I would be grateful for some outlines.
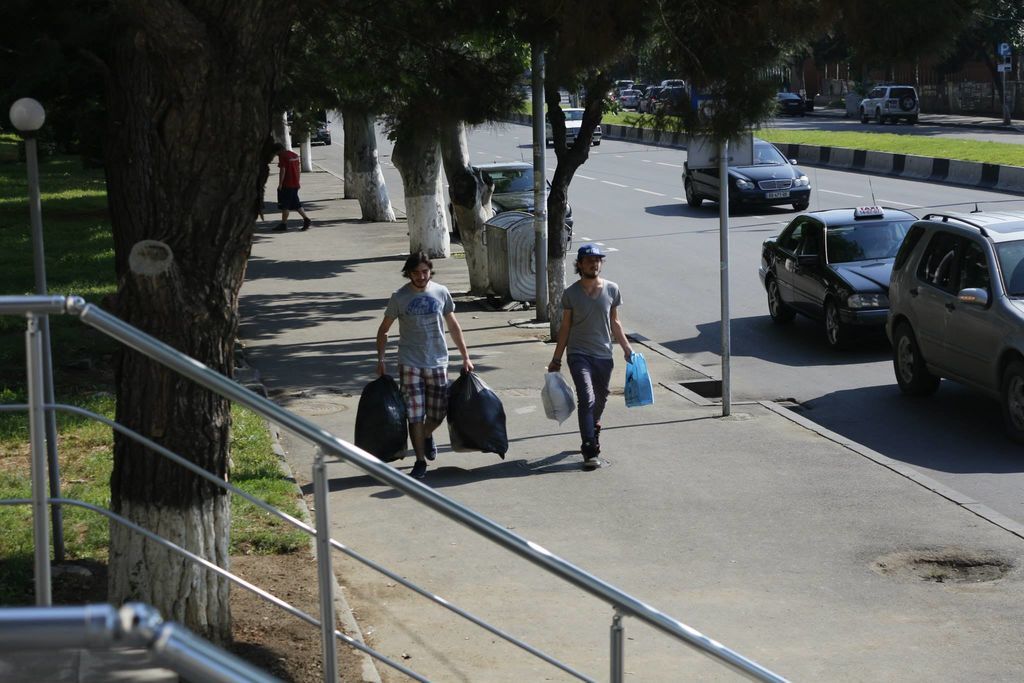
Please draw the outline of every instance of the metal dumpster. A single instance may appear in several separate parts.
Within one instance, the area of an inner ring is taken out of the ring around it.
[[[506,211],[495,215],[485,223],[485,240],[487,252],[488,272],[492,290],[505,300],[533,302],[536,298],[535,239],[533,215],[522,211]]]

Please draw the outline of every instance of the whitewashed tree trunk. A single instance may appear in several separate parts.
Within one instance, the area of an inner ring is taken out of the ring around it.
[[[406,127],[399,134],[392,152],[392,157],[402,177],[405,193],[406,210],[411,252],[423,251],[431,258],[446,258],[450,256],[450,243],[441,182],[441,156],[437,131],[414,130]]]
[[[273,136],[275,141],[279,142],[287,147],[290,139],[288,131],[288,127],[286,121],[286,115],[282,114],[273,118]]]
[[[300,146],[300,156],[301,168],[303,172],[312,172],[313,168],[311,156],[311,143],[309,135],[306,135]]]
[[[281,141],[287,150],[292,148],[292,138],[290,128],[287,122],[287,112],[282,112],[281,117]]]
[[[396,222],[396,217],[390,201],[379,160],[373,116],[368,113],[347,109],[344,114],[344,150],[345,198],[358,198],[363,219],[378,222]]]
[[[114,604],[143,595],[153,604],[160,606],[161,616],[165,619],[189,624],[194,630],[218,636],[221,642],[230,642],[230,623],[220,616],[228,613],[229,583],[210,571],[145,539],[140,535],[112,521],[110,528],[109,596]],[[120,513],[149,530],[172,542],[216,563],[220,567],[228,569],[229,557],[228,549],[230,501],[228,496],[216,496],[186,508],[176,508],[135,502],[122,504]]]
[[[493,183],[488,184],[481,173],[470,165],[465,125],[461,122],[443,126],[441,134],[441,147],[444,166],[450,188],[449,193],[452,203],[452,218],[457,226],[465,253],[470,282],[470,292],[483,297],[490,289],[486,247],[484,243],[484,224],[491,214],[491,199],[493,191]]]

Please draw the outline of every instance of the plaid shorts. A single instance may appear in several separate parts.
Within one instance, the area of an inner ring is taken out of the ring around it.
[[[410,367],[399,364],[398,368],[402,392],[405,400],[409,423],[421,423],[427,418],[434,422],[439,423],[445,418],[447,406],[447,367],[427,368]]]

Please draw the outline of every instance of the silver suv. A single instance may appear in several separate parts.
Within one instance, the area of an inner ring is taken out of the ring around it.
[[[920,111],[918,94],[913,86],[903,85],[886,85],[873,88],[861,102],[859,108],[861,123],[867,123],[872,116],[878,124],[890,121],[894,123],[901,119],[916,125]]]
[[[1024,210],[993,213],[930,213],[912,225],[895,258],[889,289],[890,308],[885,329],[893,347],[893,364],[898,386],[907,395],[927,395],[937,390],[941,376],[974,387],[1000,400],[1007,433],[1015,440],[1024,443]]]

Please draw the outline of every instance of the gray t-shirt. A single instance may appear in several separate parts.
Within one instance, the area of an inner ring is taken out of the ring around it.
[[[431,368],[447,366],[448,352],[445,336],[443,317],[454,311],[454,302],[448,289],[444,286],[430,281],[423,292],[417,291],[410,282],[393,293],[385,310],[385,317],[399,320],[398,360],[401,365],[419,368]]]
[[[610,323],[610,311],[621,304],[621,295],[617,284],[603,279],[603,285],[593,298],[586,293],[579,280],[564,290],[561,302],[563,309],[572,311],[570,334],[567,345],[567,354],[580,353],[600,358],[612,358],[612,337]]]

